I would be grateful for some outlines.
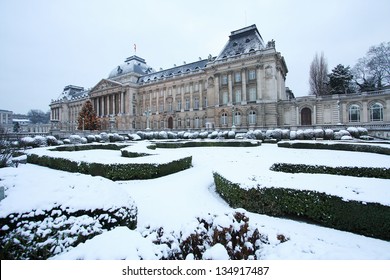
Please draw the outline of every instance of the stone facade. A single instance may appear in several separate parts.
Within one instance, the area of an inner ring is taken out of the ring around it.
[[[59,98],[50,104],[52,115],[52,126],[61,130],[74,130],[77,126],[77,116],[84,102],[89,98],[102,122],[102,129],[128,132],[147,129],[158,130],[180,130],[231,129],[241,130],[283,127],[328,127],[340,125],[376,125],[389,127],[390,119],[390,91],[341,95],[332,95],[320,97],[308,96],[295,98],[293,92],[284,86],[288,70],[284,58],[276,49],[274,40],[265,44],[255,25],[231,32],[227,43],[218,56],[205,59],[164,70],[156,71],[146,64],[145,60],[135,55],[126,59],[124,63],[114,68],[107,78],[103,79],[89,90],[74,86],[67,86]]]

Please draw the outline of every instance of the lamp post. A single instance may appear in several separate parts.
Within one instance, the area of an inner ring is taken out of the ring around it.
[[[234,131],[236,129],[235,122],[235,108],[233,104],[232,109],[232,130]]]
[[[149,119],[151,112],[152,111],[149,110],[145,111],[144,115],[146,116],[147,123],[147,127],[146,130],[150,130],[150,119]]]

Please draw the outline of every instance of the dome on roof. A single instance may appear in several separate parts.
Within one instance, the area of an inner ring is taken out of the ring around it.
[[[115,67],[110,73],[108,77],[108,79],[113,78],[130,73],[134,73],[142,75],[149,74],[155,72],[154,69],[147,65],[145,60],[144,59],[134,55],[126,59],[124,63]]]

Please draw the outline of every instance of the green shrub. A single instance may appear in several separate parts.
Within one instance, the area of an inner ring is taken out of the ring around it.
[[[288,163],[274,163],[270,168],[270,170],[279,172],[294,173],[324,174],[338,175],[347,176],[362,177],[375,178],[386,179],[390,179],[390,168],[363,167],[347,167],[341,166],[337,167],[333,167],[321,165],[292,164]]]
[[[303,149],[318,149],[337,150],[350,151],[365,152],[381,154],[390,155],[390,146],[386,147],[369,144],[358,144],[354,143],[336,142],[329,143],[327,142],[318,142],[284,141],[278,143],[278,147],[290,148]]]
[[[55,169],[74,173],[77,172],[94,176],[101,176],[113,180],[126,180],[147,179],[151,179],[171,174],[190,168],[192,165],[192,156],[183,158],[162,164],[145,163],[111,164],[96,163],[80,162],[76,162],[68,159],[45,156],[41,156],[34,154],[29,154],[27,157],[27,162]]]
[[[52,151],[65,151],[69,152],[76,151],[94,150],[98,149],[109,150],[120,150],[128,146],[128,145],[107,144],[92,144],[88,145],[86,144],[84,145],[68,145],[60,146],[50,149]]]
[[[231,182],[217,173],[213,173],[217,192],[226,200],[231,207],[236,208],[243,208],[251,212],[306,221],[324,226],[386,240],[390,240],[390,207],[376,203],[369,203],[357,201],[345,201],[343,198],[314,191],[304,190],[298,190],[283,188],[259,188],[243,189],[237,184]]]

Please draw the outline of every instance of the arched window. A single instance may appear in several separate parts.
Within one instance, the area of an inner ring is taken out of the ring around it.
[[[252,110],[249,112],[249,124],[252,125],[256,124],[256,112]]]
[[[349,111],[349,122],[360,122],[360,106],[355,104],[354,104],[350,106]]]
[[[227,117],[228,117],[226,112],[223,112],[221,115],[221,122],[220,120],[221,124],[222,125],[227,125],[228,120]]]
[[[235,112],[235,125],[241,125],[241,113],[239,112]]]
[[[369,111],[370,109],[370,121],[383,121],[383,105],[379,103],[375,103],[371,105]]]

